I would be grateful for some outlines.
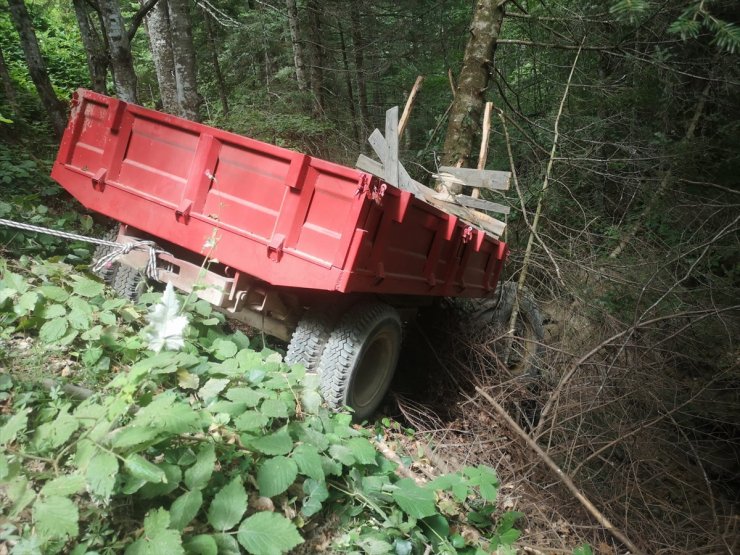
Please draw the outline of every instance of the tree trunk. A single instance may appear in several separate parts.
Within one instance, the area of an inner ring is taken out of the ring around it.
[[[55,135],[59,138],[63,133],[66,126],[66,112],[65,105],[57,98],[47,72],[46,66],[41,54],[37,39],[24,0],[8,0],[12,19],[15,27],[20,37],[21,44],[30,74],[42,103],[50,118]]]
[[[340,21],[337,21],[337,25],[339,30],[339,35],[343,66],[348,97],[348,102],[354,135],[356,142],[360,145],[364,142],[364,138],[360,134],[360,129],[357,121],[354,96],[352,83],[346,48],[343,29]]]
[[[309,24],[309,44],[310,68],[310,83],[315,105],[315,112],[321,115],[324,111],[324,95],[323,91],[324,87],[323,78],[324,48],[322,32],[321,9],[321,4],[316,0],[308,0],[307,5]]]
[[[464,55],[462,68],[460,72],[455,96],[450,114],[442,157],[442,165],[457,166],[466,165],[471,153],[475,138],[479,130],[486,90],[488,86],[493,66],[493,57],[505,10],[498,0],[479,0],[475,5],[469,38]],[[462,185],[453,187],[452,193],[461,193]]]
[[[85,0],[73,0],[74,8],[83,44],[86,54],[91,81],[91,89],[97,92],[105,93],[106,89],[108,58],[104,43],[96,34],[88,16],[87,3]]]
[[[148,37],[159,88],[163,111],[180,116],[180,107],[178,103],[172,42],[168,9],[168,0],[160,0],[157,4],[149,13],[145,20]],[[140,0],[141,4],[145,4],[147,0]]]
[[[98,0],[102,22],[108,43],[111,67],[117,96],[127,102],[137,103],[137,77],[134,70],[130,44],[127,31],[120,10],[119,0]]]
[[[306,77],[303,47],[300,37],[299,30],[299,20],[296,0],[286,0],[286,5],[293,52],[297,84],[300,91],[307,91],[308,85]]]
[[[196,58],[193,43],[191,22],[189,12],[189,2],[185,0],[168,0],[169,13],[173,52],[175,76],[177,93],[177,100],[183,117],[196,121],[200,121],[199,112],[200,99],[197,90]]]
[[[218,51],[213,27],[210,18],[210,14],[205,10],[203,10],[203,19],[215,75],[217,82],[220,99],[222,106],[222,110],[224,115],[229,113],[228,99],[225,81],[222,74],[218,56]]]
[[[354,58],[355,78],[357,84],[358,100],[360,117],[359,126],[362,139],[361,144],[361,150],[365,151],[368,135],[367,131],[369,120],[367,90],[365,76],[364,51],[365,46],[363,38],[360,16],[357,4],[353,2],[350,10],[351,20],[351,33],[353,45]]]

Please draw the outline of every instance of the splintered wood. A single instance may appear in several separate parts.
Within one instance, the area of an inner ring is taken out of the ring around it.
[[[383,179],[386,183],[410,192],[423,201],[497,237],[502,235],[506,227],[505,223],[481,211],[509,214],[509,207],[479,198],[477,192],[481,189],[501,191],[509,190],[511,172],[441,166],[435,176],[443,185],[442,190],[437,192],[412,179],[399,159],[399,135],[403,129],[399,128],[398,113],[398,106],[386,111],[385,135],[376,128],[369,137],[369,141],[380,162],[361,154],[356,163],[357,168]],[[452,184],[473,188],[474,196],[449,193]],[[404,115],[409,113],[408,103]]]

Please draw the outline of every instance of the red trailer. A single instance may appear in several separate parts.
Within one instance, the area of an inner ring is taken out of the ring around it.
[[[73,95],[72,112],[51,175],[84,205],[121,223],[116,241],[153,240],[168,253],[158,256],[158,278],[184,291],[191,291],[237,318],[289,342],[287,360],[319,372],[324,395],[331,406],[350,405],[361,419],[378,407],[391,379],[401,344],[401,309],[422,305],[435,296],[485,297],[494,292],[507,251],[506,244],[481,230],[368,173],[148,109],[82,89]],[[104,275],[122,291],[135,291],[148,256],[134,250]]]

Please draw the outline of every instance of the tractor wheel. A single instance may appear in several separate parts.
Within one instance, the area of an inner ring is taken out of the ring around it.
[[[507,350],[507,337],[498,341],[495,349],[498,357],[506,359],[506,365],[513,376],[521,376],[538,377],[541,373],[544,333],[542,317],[537,304],[531,296],[525,293],[519,297],[519,307],[513,335]],[[501,283],[496,297],[480,302],[470,316],[473,324],[477,326],[492,326],[498,334],[507,333],[517,294],[517,284],[512,282]]]
[[[136,302],[144,291],[146,290],[147,282],[146,278],[141,270],[124,264],[118,264],[113,277],[112,286],[119,296],[123,297],[132,301]]]
[[[330,337],[336,317],[331,311],[309,308],[300,320],[294,332],[288,345],[285,362],[289,364],[302,364],[308,372],[317,372],[320,359]]]
[[[114,261],[93,273],[105,281],[110,286],[113,282],[114,276],[119,263]],[[113,251],[113,247],[106,245],[98,245],[94,251],[92,259],[93,267],[99,260]],[[116,226],[103,235],[102,239],[109,241],[114,241],[117,239],[119,228]]]
[[[393,307],[379,302],[359,303],[348,310],[341,318],[329,338],[319,364],[320,386],[324,397],[330,408],[338,409],[346,405],[354,409],[354,421],[361,421],[371,416],[380,404],[391,382],[399,356],[402,338],[402,328],[399,314]]]

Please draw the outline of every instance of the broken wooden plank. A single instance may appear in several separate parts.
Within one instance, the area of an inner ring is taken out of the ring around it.
[[[428,197],[427,202],[447,213],[457,216],[466,222],[482,229],[494,235],[498,238],[502,235],[506,227],[505,223],[498,220],[483,213],[464,207],[452,202],[445,201],[431,197]]]
[[[483,199],[470,197],[465,195],[455,195],[455,201],[461,205],[466,207],[503,214],[510,214],[510,207],[497,203]]]
[[[384,174],[383,164],[365,155],[360,154],[355,165],[355,167],[361,170],[369,173],[378,177],[383,178]]]
[[[459,168],[448,166],[443,166],[439,168],[439,174],[450,174],[453,178],[461,180],[466,186],[496,190],[508,190],[510,185],[511,172],[492,170],[482,170],[467,168]]]
[[[403,112],[398,125],[398,136],[400,137],[403,133],[408,123],[415,99],[424,81],[424,76],[419,75],[416,80],[409,95]]]
[[[398,125],[398,107],[396,106],[386,111],[385,132],[386,149],[387,153],[386,157],[381,157],[384,167],[386,178],[386,182],[395,186],[399,186],[399,148]]]
[[[401,163],[397,161],[396,166],[398,170],[398,183],[395,185],[400,188],[412,192],[416,197],[424,198],[429,189],[420,183],[412,179]],[[369,142],[380,159],[383,166],[382,174],[372,173],[384,179],[387,171],[385,165],[384,157],[388,151],[387,141],[381,132],[376,128],[369,138]]]

